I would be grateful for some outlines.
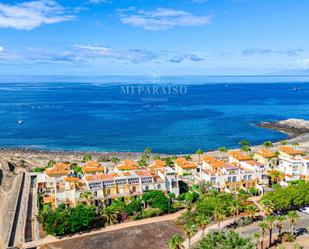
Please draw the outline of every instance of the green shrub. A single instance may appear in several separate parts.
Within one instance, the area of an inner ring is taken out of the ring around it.
[[[144,219],[144,218],[148,218],[152,217],[159,216],[163,213],[162,212],[159,208],[152,208],[144,210],[143,209],[141,217]]]
[[[45,168],[43,168],[37,167],[33,169],[33,172],[38,173],[44,172]]]

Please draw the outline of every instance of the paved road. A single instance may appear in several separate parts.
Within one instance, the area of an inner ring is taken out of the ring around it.
[[[258,227],[259,222],[257,222],[255,223],[245,227],[239,228],[236,229],[236,231],[249,235],[251,235],[255,233],[260,231],[259,226]],[[309,228],[309,215],[299,212],[298,213],[300,217],[296,224],[295,228]],[[289,231],[290,226],[289,225],[287,220],[284,224],[284,228],[283,231]],[[277,229],[275,227],[274,231],[275,230],[274,232],[277,233]]]
[[[252,235],[255,233],[260,231],[259,226],[258,227],[259,222],[240,228],[237,228],[236,231],[242,233],[246,235]],[[294,229],[299,228],[308,228],[309,226],[309,215],[298,212],[298,213],[300,217]],[[203,235],[202,231],[198,231],[191,239],[191,245],[195,244],[197,242],[201,239]],[[205,229],[205,234],[206,234],[212,230],[214,230],[218,229],[218,225],[216,224],[212,224]],[[234,219],[235,218],[231,218],[226,220],[221,223],[221,227],[223,227],[233,223]],[[288,223],[288,221],[284,222],[284,227],[283,231],[289,231],[290,227]],[[183,244],[185,249],[189,249],[189,243],[187,238]],[[277,234],[277,231],[275,227],[274,232],[274,234]]]
[[[181,214],[184,210],[182,210],[172,214],[157,217],[151,218],[135,221],[123,223],[115,225],[108,226],[104,228],[97,230],[92,231],[79,234],[76,234],[62,238],[58,238],[54,236],[48,236],[45,238],[25,243],[22,244],[22,248],[31,248],[41,246],[52,243],[65,241],[92,235],[113,231],[121,229],[133,227],[143,225],[159,222],[177,219]]]

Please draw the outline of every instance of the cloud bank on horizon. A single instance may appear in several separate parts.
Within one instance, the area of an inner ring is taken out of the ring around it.
[[[288,0],[279,5],[276,0],[254,0],[246,1],[224,0],[220,1],[208,0],[158,1],[143,0],[138,2],[131,0],[118,1],[112,0],[18,0],[0,1],[0,74],[43,74],[47,73],[62,74],[144,74],[150,70],[159,70],[163,73],[172,75],[183,74],[260,74],[290,71],[300,72],[309,70],[309,34],[306,30],[306,22],[309,18],[305,10],[309,8],[309,2],[304,0],[298,2]]]

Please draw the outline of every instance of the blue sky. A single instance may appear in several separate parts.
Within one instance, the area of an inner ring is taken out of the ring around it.
[[[222,75],[277,74],[298,74],[309,72],[309,33],[308,29],[309,19],[309,1],[305,0],[160,0],[156,1],[140,0],[18,0],[0,1],[0,75],[19,74],[98,75],[146,75],[150,72],[159,72],[164,75]]]

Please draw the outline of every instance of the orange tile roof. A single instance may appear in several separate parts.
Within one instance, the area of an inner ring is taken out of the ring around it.
[[[117,165],[116,168],[121,171],[122,170],[135,170],[137,169],[136,162],[131,160],[126,160],[121,164]]]
[[[93,175],[89,175],[85,176],[85,179],[90,182],[91,181],[95,181],[110,180],[114,180],[115,175],[113,174],[95,174]]]
[[[45,173],[50,176],[61,175],[65,175],[69,173],[70,171],[70,166],[69,164],[61,163],[57,163],[51,168],[49,168],[45,169]]]
[[[239,161],[244,161],[251,160],[251,157],[246,154],[241,152],[242,151],[236,150],[232,151],[230,151],[229,154],[231,156],[235,159]]]
[[[213,175],[211,176],[215,175],[215,172],[209,169],[202,169],[203,172],[209,175]]]
[[[147,170],[136,170],[135,172],[138,176],[143,177],[151,177],[152,176],[150,172]]]
[[[197,164],[192,162],[188,162],[185,158],[180,157],[181,158],[177,158],[175,161],[176,164],[180,167],[184,169],[194,169],[198,167],[198,165]]]
[[[86,166],[91,167],[95,167],[99,166],[99,163],[96,161],[87,161],[86,164]]]
[[[220,168],[226,165],[226,163],[213,157],[209,156],[204,156],[203,159],[204,163],[205,162],[214,168]]]
[[[260,149],[255,153],[265,158],[272,158],[276,157],[276,154],[270,151],[265,148],[262,148]]]
[[[54,203],[55,202],[55,198],[50,196],[43,196],[43,203],[45,204],[50,203]]]
[[[249,160],[245,162],[253,166],[262,166],[264,165],[254,160]]]
[[[76,177],[67,177],[63,179],[66,181],[69,182],[79,182],[80,179]]]
[[[180,164],[186,163],[189,162],[185,159],[186,158],[180,157],[176,159],[175,158],[175,163]]]
[[[95,161],[89,161],[85,164],[87,165],[82,166],[82,169],[83,173],[90,173],[99,172],[103,172],[105,168],[102,165]]]
[[[116,168],[121,171],[126,170],[135,170],[138,168],[135,166],[121,165],[117,165]]]
[[[278,147],[279,151],[283,152],[289,155],[298,155],[302,154],[302,151],[293,149],[292,147],[288,146],[280,146]]]
[[[165,162],[161,160],[156,160],[148,167],[151,168],[161,168],[166,166],[166,162]]]

